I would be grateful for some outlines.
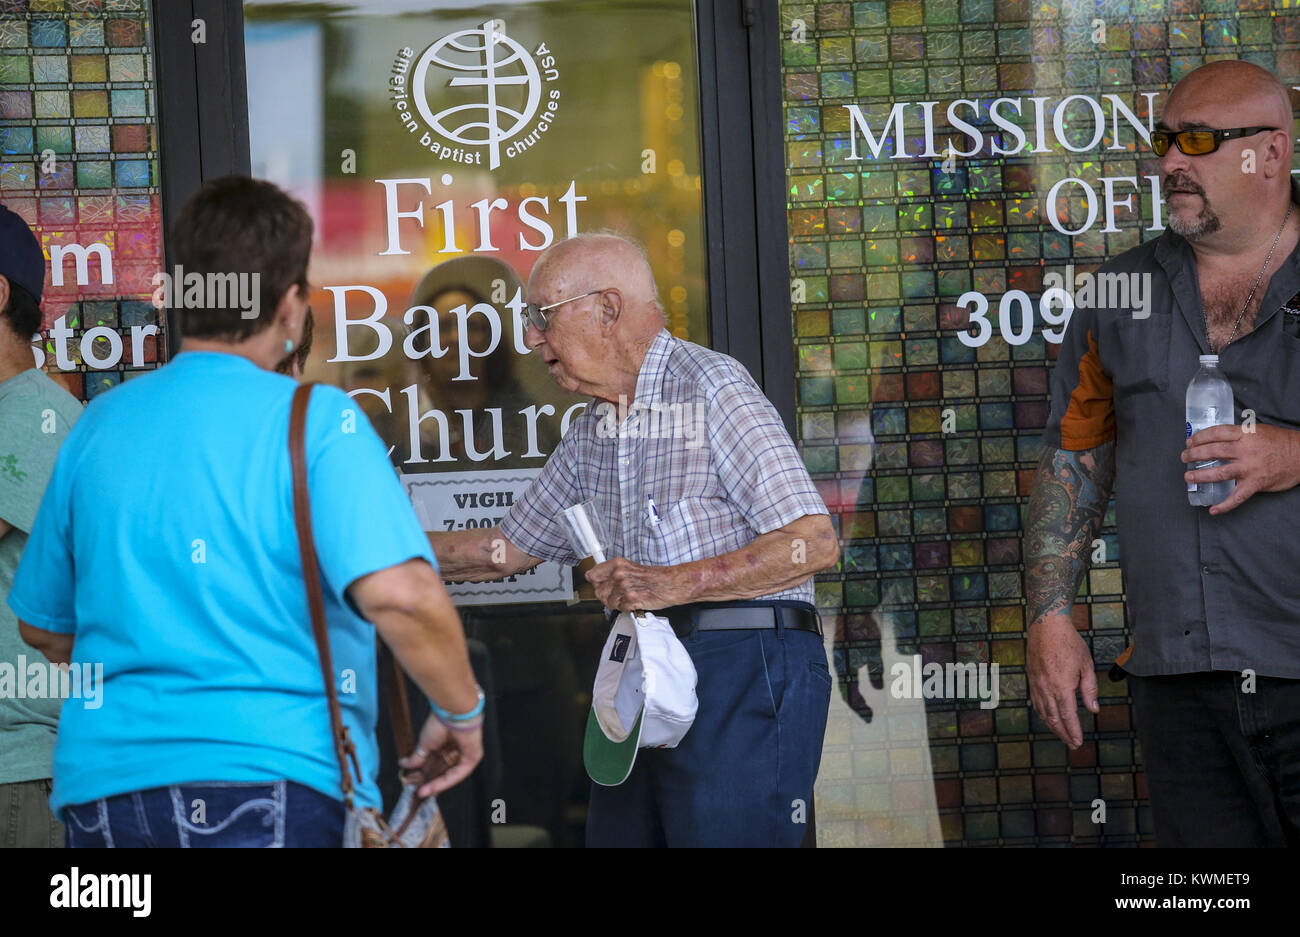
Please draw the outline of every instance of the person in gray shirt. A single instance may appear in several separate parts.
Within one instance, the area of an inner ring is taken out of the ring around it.
[[[42,325],[40,307],[45,275],[45,260],[39,244],[22,218],[0,205],[0,366],[0,848],[63,846],[62,826],[49,811],[53,751],[62,700],[50,695],[48,680],[29,681],[29,666],[47,672],[46,661],[20,639],[17,620],[5,601],[62,441],[81,412],[80,402],[34,366],[32,337]]]
[[[1103,265],[1094,282],[1124,283],[1140,303],[1116,301],[1122,290],[1073,313],[1052,379],[1050,417],[1028,512],[1025,548],[1029,622],[1027,667],[1032,704],[1048,727],[1073,749],[1083,743],[1075,693],[1097,714],[1097,682],[1091,652],[1072,622],[1071,608],[1113,488],[1132,645],[1116,662],[1127,674],[1158,841],[1163,846],[1300,845],[1300,537],[1300,306],[1300,188],[1291,184],[1293,115],[1287,89],[1266,70],[1243,61],[1218,61],[1196,69],[1175,85],[1150,141],[1159,162],[1165,233]],[[1236,423],[1192,432],[1185,420],[1185,392],[1202,355],[1216,354],[1235,395]],[[1186,485],[1235,478],[1234,493],[1210,509],[1189,504]],[[1217,459],[1221,467],[1193,470],[1188,463]]]
[[[699,711],[679,746],[642,751],[622,784],[593,783],[586,826],[588,847],[794,847],[804,842],[829,708],[831,678],[814,597],[813,574],[836,564],[840,547],[829,514],[779,415],[740,362],[675,336],[666,329],[650,265],[637,245],[609,233],[589,233],[558,243],[540,256],[529,277],[526,345],[543,358],[554,381],[566,391],[592,394],[591,406],[574,421],[541,472],[495,527],[429,534],[444,576],[485,582],[524,571],[547,559],[570,566],[579,562],[558,513],[590,499],[609,539],[608,559],[585,573],[606,612],[652,610],[672,624],[696,671]]]

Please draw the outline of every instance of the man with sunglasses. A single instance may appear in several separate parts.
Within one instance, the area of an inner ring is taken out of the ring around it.
[[[1219,61],[1194,69],[1174,87],[1150,141],[1159,162],[1165,233],[1103,265],[1100,272],[1145,278],[1149,305],[1142,315],[1117,304],[1074,311],[1052,379],[1051,413],[1028,515],[1025,548],[1029,611],[1028,672],[1032,705],[1045,724],[1073,749],[1083,744],[1075,689],[1090,712],[1099,713],[1094,659],[1072,622],[1072,605],[1114,487],[1132,645],[1116,662],[1115,679],[1127,672],[1158,839],[1162,846],[1300,846],[1300,537],[1300,251],[1300,188],[1292,182],[1292,107],[1287,89],[1270,72],[1243,61]],[[1191,434],[1184,413],[1185,388],[1206,354],[1216,354],[1235,395],[1237,425],[1220,425]],[[1208,510],[1188,504],[1186,485],[1228,479],[1236,479],[1233,494]],[[1221,467],[1192,470],[1188,463],[1219,459]]]
[[[840,549],[828,513],[776,411],[738,361],[673,336],[666,330],[650,267],[637,247],[616,235],[578,235],[553,247],[539,259],[530,277],[526,345],[542,357],[559,386],[597,399],[572,425],[536,480],[494,529],[430,534],[443,574],[450,579],[487,580],[517,574],[546,559],[569,565],[578,562],[559,516],[561,510],[591,498],[611,540],[610,559],[586,572],[597,596],[609,611],[654,610],[672,623],[696,668],[699,712],[678,748],[641,750],[627,779],[618,786],[593,785],[587,827],[588,846],[798,846],[804,838],[827,716],[831,683],[811,578],[837,561]],[[689,413],[702,415],[702,432],[646,432],[649,407]]]

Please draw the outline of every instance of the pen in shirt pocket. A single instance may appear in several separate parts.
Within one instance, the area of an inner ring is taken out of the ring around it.
[[[651,526],[658,526],[660,522],[660,517],[652,497],[648,494],[646,499],[647,505],[647,518]]]

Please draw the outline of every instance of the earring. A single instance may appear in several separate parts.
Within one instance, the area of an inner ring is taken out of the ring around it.
[[[294,344],[291,339],[285,339],[285,346],[284,350],[285,354],[291,353],[294,349]]]

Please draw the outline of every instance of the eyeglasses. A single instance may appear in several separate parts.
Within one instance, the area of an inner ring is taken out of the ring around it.
[[[1266,131],[1275,131],[1279,128],[1265,126],[1216,130],[1185,130],[1176,132],[1159,130],[1153,131],[1151,135],[1151,146],[1157,156],[1162,157],[1166,155],[1172,143],[1176,143],[1177,147],[1184,155],[1195,156],[1208,154],[1217,150],[1222,142],[1229,139],[1254,135]]]
[[[530,323],[540,332],[548,328],[548,318],[545,313],[550,310],[574,301],[605,292],[607,289],[597,289],[544,306],[540,306],[535,303],[527,303],[520,315],[524,318],[524,328]]]

